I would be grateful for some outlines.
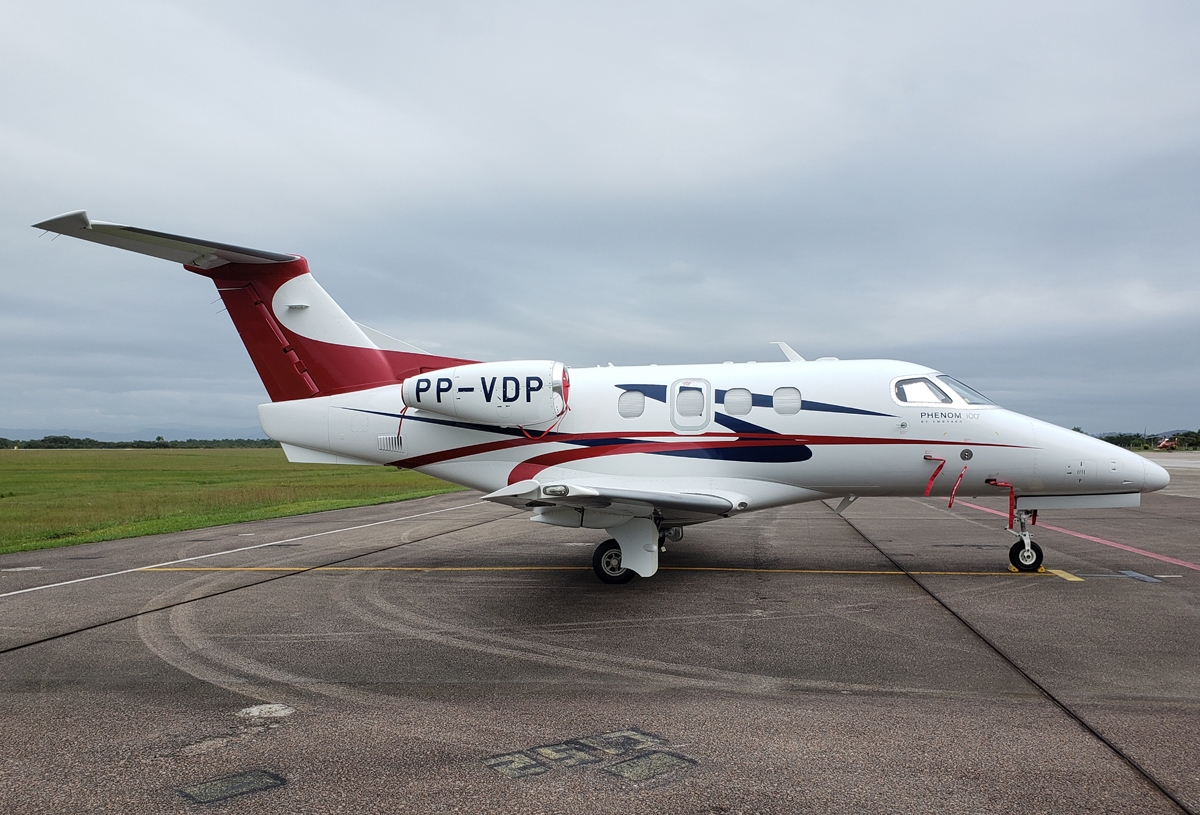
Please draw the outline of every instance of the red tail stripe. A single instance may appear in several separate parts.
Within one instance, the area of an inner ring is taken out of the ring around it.
[[[283,283],[309,272],[305,258],[298,257],[291,262],[268,264],[227,264],[208,270],[187,266],[189,270],[213,279],[237,329],[272,401],[280,401],[349,392],[398,383],[408,376],[425,371],[442,369],[472,362],[462,359],[329,343],[296,334],[280,323],[272,312],[273,298]]]

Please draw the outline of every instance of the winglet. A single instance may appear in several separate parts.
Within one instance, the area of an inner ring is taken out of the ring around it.
[[[788,360],[792,362],[805,362],[804,358],[802,357],[785,342],[772,342],[771,344],[778,346]]]

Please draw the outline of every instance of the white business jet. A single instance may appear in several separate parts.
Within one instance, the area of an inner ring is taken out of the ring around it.
[[[310,274],[303,258],[96,221],[80,210],[36,224],[36,228],[174,261],[214,282],[271,399],[258,410],[262,427],[293,462],[407,467],[484,492],[486,500],[532,510],[532,520],[557,526],[606,530],[612,537],[593,552],[594,573],[607,584],[654,575],[666,540],[679,541],[686,526],[772,507],[839,497],[838,513],[862,496],[944,496],[1007,496],[1012,568],[1025,572],[1040,569],[1044,555],[1029,533],[1039,510],[1138,506],[1142,494],[1168,485],[1167,471],[1130,451],[999,407],[969,386],[925,366],[893,360],[804,360],[783,342],[778,344],[787,362],[571,369],[552,359],[482,362],[431,355],[351,320]]]

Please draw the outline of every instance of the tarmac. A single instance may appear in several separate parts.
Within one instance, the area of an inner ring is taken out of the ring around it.
[[[765,511],[694,527],[664,554],[659,575],[616,586],[601,584],[590,570],[590,555],[605,533],[543,526],[465,492],[401,503],[0,557],[0,810],[6,813],[370,812],[655,813],[895,812],[1200,813],[1200,455],[1154,455],[1172,472],[1172,486],[1133,509],[1044,512],[1034,537],[1045,551],[1045,573],[1010,573],[1003,496],[961,499],[863,499],[838,516],[829,502]]]

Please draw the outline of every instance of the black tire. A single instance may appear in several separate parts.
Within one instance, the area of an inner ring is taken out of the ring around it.
[[[602,582],[609,584],[620,584],[629,582],[635,575],[634,571],[621,567],[621,552],[620,547],[616,540],[610,539],[599,545],[593,553],[593,568],[596,575]]]
[[[1039,545],[1031,541],[1030,546],[1032,558],[1026,553],[1023,541],[1019,541],[1010,548],[1009,555],[1012,566],[1022,572],[1036,572],[1041,568],[1043,560],[1043,553]]]

